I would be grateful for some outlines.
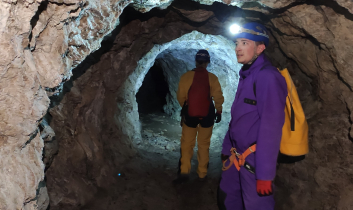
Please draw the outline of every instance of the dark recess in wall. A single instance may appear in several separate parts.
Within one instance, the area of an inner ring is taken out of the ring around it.
[[[163,73],[163,69],[159,66],[157,62],[155,63],[148,72],[145,77],[141,87],[136,95],[136,99],[138,106],[139,113],[143,113],[145,114],[153,112],[158,112],[163,111],[163,107],[166,103],[166,97],[169,92],[168,84],[165,78]]]

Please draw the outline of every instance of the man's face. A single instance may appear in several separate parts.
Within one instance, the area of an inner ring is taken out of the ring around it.
[[[238,63],[245,64],[249,63],[256,53],[258,56],[265,48],[265,46],[263,44],[256,46],[255,41],[250,40],[245,38],[238,38],[235,43],[236,44],[236,48],[235,50],[238,62]]]

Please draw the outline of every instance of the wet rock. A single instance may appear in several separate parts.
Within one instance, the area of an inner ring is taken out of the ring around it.
[[[47,188],[45,187],[41,187],[43,188],[40,188],[38,193],[37,208],[39,210],[47,210],[47,209],[49,205],[49,197],[47,192]]]
[[[175,149],[174,145],[170,144],[166,144],[168,145],[165,147],[167,150],[175,151]]]
[[[41,130],[42,128],[41,135],[40,133],[42,139],[44,140],[43,158],[43,162],[45,165],[47,170],[49,168],[55,156],[58,152],[59,148],[58,147],[58,143],[55,137],[55,133],[53,129],[49,126],[46,120],[44,118],[40,124]]]
[[[145,132],[144,134],[149,138],[150,138],[154,135],[153,134],[149,132]]]

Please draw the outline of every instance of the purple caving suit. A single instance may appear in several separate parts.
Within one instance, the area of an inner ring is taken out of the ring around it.
[[[284,78],[262,53],[255,61],[248,70],[244,71],[241,69],[238,89],[231,110],[231,120],[228,131],[223,142],[222,154],[227,155],[231,155],[230,150],[233,145],[239,153],[242,153],[255,143],[257,144],[256,152],[249,155],[245,160],[255,168],[255,174],[251,173],[243,167],[238,172],[233,163],[231,168],[223,172],[220,184],[221,203],[222,209],[233,210],[269,210],[274,209],[274,200],[273,195],[260,197],[257,193],[256,188],[256,180],[274,180],[276,172],[276,164],[279,151],[280,143],[285,116],[284,111],[287,93],[287,86]],[[256,100],[256,105],[249,104],[249,100]],[[255,81],[256,85],[256,97],[253,90]],[[246,98],[248,103],[244,102]],[[230,164],[228,159],[227,164]]]

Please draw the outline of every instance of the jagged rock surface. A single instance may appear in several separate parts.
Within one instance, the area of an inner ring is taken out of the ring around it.
[[[9,1],[1,0],[0,5],[0,52],[0,119],[0,164],[1,168],[0,177],[3,181],[0,188],[0,209],[35,209],[38,204],[35,200],[37,187],[44,175],[44,165],[41,159],[44,143],[37,130],[40,120],[45,114],[49,105],[48,97],[60,90],[60,84],[71,77],[71,69],[81,63],[86,56],[100,47],[100,41],[118,25],[118,18],[130,1],[107,0],[99,1],[51,1],[31,0],[21,1],[13,0]],[[352,42],[352,2],[343,0],[316,2],[307,5],[302,2],[261,0],[257,10],[272,15],[264,19],[280,47],[268,51],[269,55],[275,55],[273,61],[282,66],[289,66],[295,82],[298,87],[307,116],[309,116],[311,151],[306,160],[292,166],[280,166],[277,181],[281,192],[279,205],[284,208],[297,209],[311,209],[337,206],[338,209],[351,208],[351,198],[352,155],[353,116],[351,56],[352,52],[349,47]],[[185,26],[182,32],[176,29],[184,27],[181,19],[176,18],[171,25],[165,24],[163,17],[155,17],[155,25],[151,28],[144,27],[143,23],[135,22],[139,26],[139,30],[131,26],[120,31],[114,56],[105,55],[100,58],[106,64],[88,70],[70,91],[73,102],[66,99],[52,111],[55,119],[53,124],[68,129],[57,134],[56,138],[61,140],[78,144],[87,139],[92,141],[73,146],[70,151],[77,151],[80,156],[73,158],[72,168],[77,168],[76,177],[71,175],[71,182],[57,182],[63,186],[73,185],[76,191],[58,189],[59,198],[67,198],[65,205],[74,206],[78,203],[65,197],[70,193],[88,192],[88,196],[82,195],[80,203],[84,203],[93,196],[96,187],[84,188],[91,182],[75,184],[82,174],[92,180],[102,180],[111,164],[119,164],[119,159],[113,150],[120,151],[124,147],[123,156],[131,155],[128,143],[123,141],[112,144],[99,140],[114,137],[120,140],[121,128],[110,127],[117,121],[111,119],[104,122],[98,116],[116,114],[116,108],[103,104],[115,104],[115,93],[135,67],[137,62],[155,44],[165,43],[193,30],[217,35],[224,33],[223,26],[232,21],[219,19],[207,12],[208,21],[198,26]],[[114,161],[107,163],[103,161],[102,148],[106,148]],[[252,5],[245,5],[246,1],[222,1],[227,4],[242,5],[251,9]],[[56,163],[72,154],[59,152]],[[243,13],[252,19],[260,17],[259,13]],[[70,172],[69,168],[56,176],[65,177]],[[152,2],[163,8],[170,2]],[[154,33],[151,37],[138,37],[144,32]],[[97,186],[106,186],[113,183],[108,180],[107,183],[98,182]],[[82,136],[85,131],[93,132],[92,137]],[[78,164],[85,160],[90,167],[83,167]],[[191,20],[203,20],[188,15],[184,13]],[[63,168],[68,167],[65,163],[57,163]],[[92,115],[92,118],[84,118],[82,114]],[[203,1],[202,3],[210,4],[214,1]],[[102,170],[97,169],[97,165],[102,164]],[[59,199],[54,199],[53,204],[59,203]],[[287,6],[287,11],[280,10]],[[114,73],[106,70],[114,69]]]
[[[310,79],[310,87],[302,80],[294,81],[300,88],[304,101],[303,105],[307,114],[310,131],[310,151],[306,160],[291,166],[280,166],[278,173],[278,183],[282,192],[279,197],[287,201],[281,204],[281,209],[317,209],[336,206],[340,209],[351,208],[352,202],[347,200],[347,196],[352,196],[351,191],[343,190],[352,187],[351,178],[353,174],[350,166],[353,155],[353,147],[349,132],[351,121],[349,115],[352,110],[352,72],[349,68],[352,64],[352,52],[348,47],[353,40],[352,34],[343,32],[352,27],[352,20],[347,19],[344,14],[335,14],[336,7],[308,5],[303,4],[291,8],[280,17],[270,20],[274,27],[273,32],[284,54],[290,59],[296,61],[297,65]],[[287,194],[288,198],[282,198]]]
[[[46,91],[55,91],[55,87],[69,78],[72,66],[78,63],[92,51],[97,49],[104,36],[114,29],[121,11],[130,2],[110,1],[100,1],[98,5],[95,1],[29,1],[1,1],[0,2],[0,45],[1,49],[0,72],[0,116],[1,120],[0,125],[1,155],[0,164],[1,168],[0,177],[3,181],[0,190],[0,209],[36,209],[36,190],[40,181],[44,178],[44,166],[42,160],[43,141],[39,134],[35,135],[40,120],[45,114],[49,105],[49,100]],[[90,25],[96,22],[100,24]],[[106,16],[102,15],[104,10]],[[85,37],[83,31],[87,32]],[[75,34],[78,30],[80,34]],[[95,36],[90,37],[91,33]]]

